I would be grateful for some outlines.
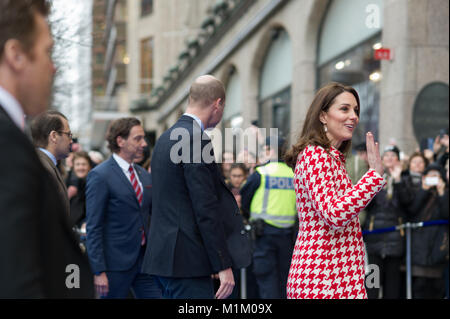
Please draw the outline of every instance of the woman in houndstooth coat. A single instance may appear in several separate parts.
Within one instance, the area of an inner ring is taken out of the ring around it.
[[[294,182],[299,220],[299,230],[293,254],[287,285],[287,297],[291,299],[332,298],[367,298],[364,283],[364,248],[358,214],[384,186],[383,172],[378,143],[375,143],[372,133],[367,133],[366,140],[370,170],[353,186],[345,169],[345,154],[350,148],[351,138],[359,120],[360,104],[358,94],[353,88],[337,83],[331,83],[318,91],[308,111],[300,139],[287,154],[286,161],[294,170]]]

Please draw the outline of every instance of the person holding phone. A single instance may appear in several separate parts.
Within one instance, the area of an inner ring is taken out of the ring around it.
[[[411,246],[412,244],[412,290],[413,298],[443,298],[445,290],[445,283],[443,279],[443,271],[448,261],[449,255],[448,232],[448,225],[438,225],[415,229],[412,233]],[[417,222],[437,220],[448,220],[449,216],[449,204],[448,191],[444,169],[438,163],[432,163],[425,169],[422,181],[422,187],[417,193],[414,200],[407,210],[411,222]]]
[[[433,158],[435,162],[436,162],[443,167],[445,166],[446,162],[449,157],[449,139],[448,128],[446,129],[441,129],[438,136],[435,138],[433,146],[433,154],[434,152]]]

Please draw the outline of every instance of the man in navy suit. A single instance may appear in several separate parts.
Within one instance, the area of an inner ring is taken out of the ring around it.
[[[222,82],[207,74],[196,79],[190,89],[188,106],[184,115],[170,129],[163,133],[156,143],[152,157],[151,169],[153,178],[153,196],[152,221],[149,237],[149,243],[144,261],[143,271],[155,275],[162,287],[164,297],[177,299],[192,298],[211,299],[215,297],[219,299],[227,298],[233,290],[234,280],[232,268],[245,268],[250,262],[248,237],[243,229],[242,218],[233,195],[226,187],[214,158],[211,140],[203,131],[216,126],[221,119],[225,105],[225,92]],[[212,274],[217,274],[221,285],[215,295],[211,278]]]
[[[141,266],[147,240],[151,209],[151,175],[141,167],[133,163],[138,159],[142,158],[144,149],[147,145],[144,131],[139,120],[135,118],[122,118],[113,122],[109,127],[107,135],[108,146],[113,154],[110,158],[90,171],[87,178],[86,192],[87,250],[91,266],[94,273],[94,282],[98,295],[105,298],[126,298],[131,288],[136,298],[161,298],[161,292],[153,277],[147,274],[141,273]]]

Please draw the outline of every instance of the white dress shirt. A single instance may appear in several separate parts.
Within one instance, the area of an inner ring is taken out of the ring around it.
[[[52,153],[47,150],[43,148],[39,148],[39,150],[46,154],[52,161],[53,162],[56,167],[57,165],[57,161],[55,157]]]
[[[192,118],[198,123],[202,130],[203,131],[205,131],[205,129],[201,120],[196,116],[192,114],[188,113],[186,113],[182,114],[188,116]]]
[[[114,152],[112,156],[122,170],[130,182],[131,184],[131,175],[129,171],[130,163],[129,163],[117,154],[115,153]],[[144,188],[134,167],[134,165],[132,165],[136,177],[139,184],[141,188],[142,193],[144,192]]]
[[[25,120],[25,116],[22,108],[19,103],[10,93],[0,86],[0,104],[16,125],[23,131],[24,131]]]

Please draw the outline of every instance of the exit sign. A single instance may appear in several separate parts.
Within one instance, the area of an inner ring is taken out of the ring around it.
[[[391,49],[387,48],[382,48],[374,50],[374,59],[377,60],[392,60],[393,58],[393,54]]]

